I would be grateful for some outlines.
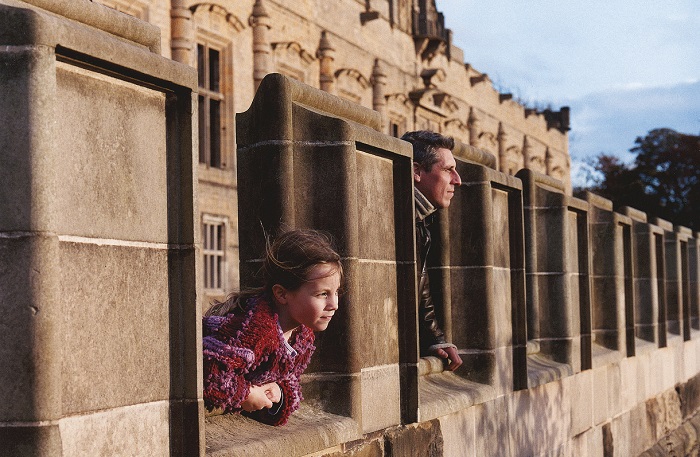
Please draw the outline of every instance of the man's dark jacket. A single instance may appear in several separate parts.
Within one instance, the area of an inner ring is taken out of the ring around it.
[[[431,346],[440,345],[437,347],[452,346],[446,343],[445,335],[438,324],[431,292],[428,272],[427,259],[431,244],[431,235],[428,227],[436,216],[436,209],[418,190],[414,188],[416,219],[416,249],[419,257],[418,274],[418,284],[419,306],[418,310],[420,350],[421,356],[429,355]]]

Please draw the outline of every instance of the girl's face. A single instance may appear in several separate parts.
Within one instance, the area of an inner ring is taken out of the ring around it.
[[[280,322],[283,332],[287,333],[302,324],[307,326],[316,332],[325,330],[338,307],[338,292],[340,285],[340,275],[335,265],[329,264],[318,264],[311,270],[308,280],[301,285],[297,290],[290,291],[278,284],[273,287],[273,292],[276,300]]]

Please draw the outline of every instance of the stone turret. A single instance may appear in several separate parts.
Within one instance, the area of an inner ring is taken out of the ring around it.
[[[185,0],[172,0],[172,7],[170,11],[171,21],[171,55],[173,60],[189,65],[193,65],[193,60],[192,51],[193,47],[192,30],[192,14],[189,8],[187,8]]]
[[[271,28],[270,17],[264,5],[263,0],[256,0],[252,13],[249,19],[249,24],[253,29],[253,52],[254,56],[253,69],[254,87],[256,91],[259,86],[261,81],[269,72],[269,63],[271,50],[271,46],[266,32]]]
[[[335,50],[329,40],[327,31],[322,31],[317,52],[317,57],[320,62],[320,75],[319,79],[320,89],[326,92],[333,94],[335,81],[334,70]]]
[[[371,82],[373,90],[373,109],[381,114],[382,118],[382,132],[385,129],[387,120],[386,111],[385,86],[386,86],[386,75],[378,58],[375,61],[371,77]]]

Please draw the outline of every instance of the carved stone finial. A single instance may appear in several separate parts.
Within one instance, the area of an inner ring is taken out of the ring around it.
[[[322,31],[318,49],[316,55],[320,62],[320,72],[319,79],[320,89],[329,93],[334,93],[334,86],[335,78],[334,73],[335,71],[333,63],[334,63],[335,50],[330,41],[327,31]]]
[[[251,18],[256,18],[256,19],[265,17],[269,18],[269,15],[266,10],[263,0],[256,0],[252,11]],[[253,25],[252,23],[251,26]]]
[[[507,142],[507,134],[504,127],[502,122],[499,122],[498,132],[497,136],[498,146],[498,167],[501,172],[506,172],[507,154],[507,150],[506,146]]]
[[[373,93],[373,109],[382,115],[382,131],[387,124],[385,88],[387,77],[379,59],[375,59],[375,60],[370,81],[372,85]]]
[[[321,38],[320,38],[318,51],[320,52],[335,51],[335,49],[330,42],[327,31],[323,30],[321,33]]]
[[[523,144],[523,148],[522,150],[523,152],[524,168],[530,168],[531,154],[531,147],[530,142],[527,135],[524,136]]]
[[[270,22],[270,18],[265,8],[262,0],[256,0],[252,13],[249,19],[249,23],[253,30],[253,42],[254,66],[253,70],[254,86],[257,91],[261,81],[269,73],[269,59],[271,48],[267,35],[267,30],[271,28]]]
[[[171,17],[171,56],[173,60],[189,65],[193,64],[192,52],[194,48],[193,32],[192,27],[192,12],[186,5],[184,0],[172,0],[170,15]]]
[[[470,146],[479,147],[479,130],[480,120],[474,108],[470,108],[470,112],[468,120],[468,124],[470,136],[469,142]]]

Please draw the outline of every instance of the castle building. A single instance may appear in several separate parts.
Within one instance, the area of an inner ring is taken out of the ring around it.
[[[199,197],[205,297],[203,305],[239,286],[238,257],[235,113],[247,110],[263,77],[274,71],[379,112],[382,116],[384,132],[397,137],[408,131],[427,128],[492,153],[500,171],[513,175],[523,167],[561,180],[570,194],[570,160],[568,150],[569,108],[539,111],[519,104],[510,93],[499,93],[487,75],[465,61],[464,51],[452,43],[452,31],[444,27],[444,16],[437,9],[435,0],[341,0],[330,2],[319,0],[92,0],[154,24],[162,30],[162,55],[197,68],[199,77]]]

